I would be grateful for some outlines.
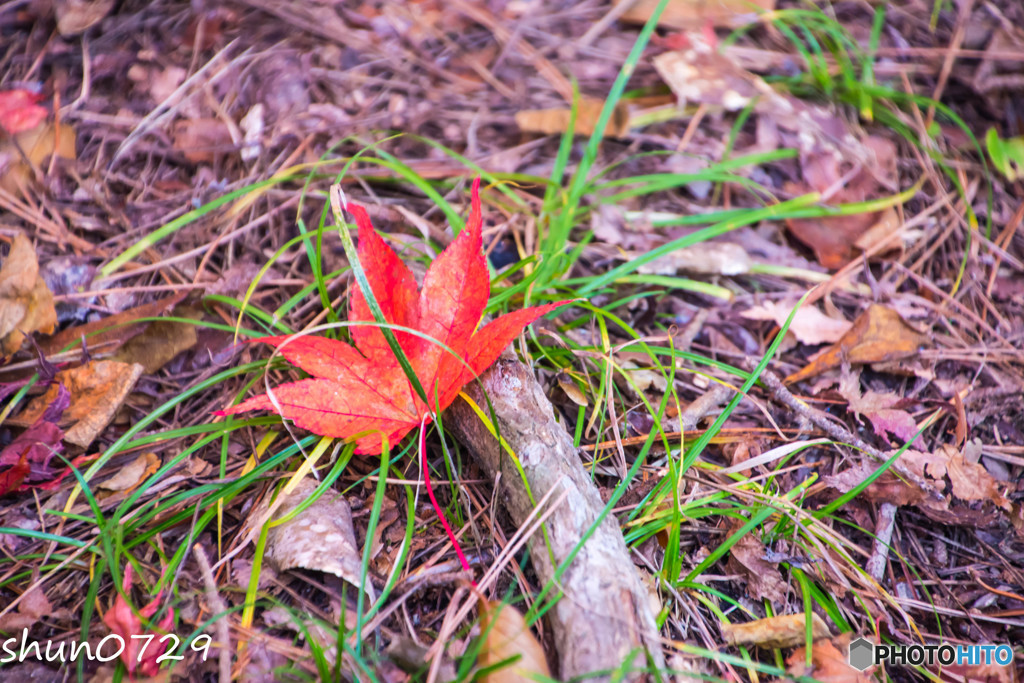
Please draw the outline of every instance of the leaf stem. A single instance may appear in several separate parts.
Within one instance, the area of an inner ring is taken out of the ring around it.
[[[469,564],[444,514],[435,497],[430,479],[426,453],[425,440],[427,419],[431,417],[428,413],[422,417],[419,438],[419,450],[425,487],[433,507],[451,542],[463,568],[470,576],[470,582],[473,586],[477,587]]]

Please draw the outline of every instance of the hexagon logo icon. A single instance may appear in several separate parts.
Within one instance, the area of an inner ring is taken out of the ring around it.
[[[863,638],[858,638],[850,643],[849,648],[849,664],[856,669],[863,672],[873,664],[874,656],[874,645],[869,641]]]

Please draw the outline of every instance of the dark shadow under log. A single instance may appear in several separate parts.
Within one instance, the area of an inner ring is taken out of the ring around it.
[[[609,514],[585,543],[559,582],[563,596],[548,614],[557,649],[562,680],[600,670],[617,670],[628,660],[634,670],[652,666],[663,668],[664,662],[648,591],[632,561],[616,519]],[[554,411],[531,369],[518,361],[502,358],[480,378],[483,387],[490,399],[500,433],[519,458],[535,500],[539,500],[554,487],[562,487],[568,494],[546,523],[551,555],[539,531],[528,540],[532,564],[541,584],[551,581],[557,568],[572,552],[605,507],[566,430],[555,419]],[[492,479],[500,472],[500,497],[515,524],[523,525],[534,509],[515,465],[471,408],[460,398],[445,412],[445,427],[467,446]],[[487,404],[479,384],[473,382],[465,391],[487,412]],[[644,680],[647,676],[638,673],[624,680]]]

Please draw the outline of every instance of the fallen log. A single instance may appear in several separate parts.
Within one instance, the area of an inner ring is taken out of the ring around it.
[[[614,515],[608,515],[580,548],[557,584],[563,595],[547,614],[558,652],[560,675],[565,680],[602,670],[619,670],[625,662],[630,670],[665,667],[649,593],[633,563]],[[557,486],[569,493],[546,523],[550,554],[542,533],[535,533],[528,542],[533,569],[542,585],[554,580],[556,569],[574,552],[605,506],[566,430],[556,421],[553,408],[530,368],[518,361],[502,358],[476,382],[464,389],[486,412],[490,410],[480,386],[490,399],[499,432],[517,456],[535,501]],[[445,414],[445,428],[465,444],[492,480],[499,474],[500,497],[514,524],[522,525],[533,512],[533,505],[515,464],[467,402],[457,398]],[[644,681],[648,676],[637,672],[619,680]],[[588,680],[609,680],[607,676]]]

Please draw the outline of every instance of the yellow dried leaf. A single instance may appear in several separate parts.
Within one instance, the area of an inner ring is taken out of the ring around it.
[[[518,111],[515,116],[516,123],[523,132],[546,135],[561,134],[567,130],[569,124],[571,111],[568,107],[554,109],[530,110]],[[574,129],[576,135],[591,135],[595,130],[601,110],[604,106],[604,100],[584,97],[580,99]],[[629,129],[629,107],[621,102],[616,105],[603,133],[611,137],[624,137]]]
[[[12,194],[16,194],[20,187],[24,187],[30,178],[31,168],[23,159],[27,158],[36,168],[42,167],[44,161],[55,153],[61,158],[72,160],[76,159],[76,134],[70,126],[62,125],[57,126],[51,122],[20,133],[0,143],[0,158],[8,158],[12,162],[5,168],[0,166],[0,188]]]
[[[523,617],[515,608],[499,601],[481,601],[480,627],[483,639],[478,657],[478,667],[483,668],[496,666],[503,662],[507,664],[487,673],[479,679],[483,683],[515,683],[528,680],[534,675],[551,676],[542,647],[527,626]]]
[[[559,373],[557,380],[559,386],[567,396],[571,400],[578,405],[585,407],[590,405],[585,395],[573,381],[565,373]]]
[[[786,378],[786,384],[803,380],[839,366],[844,362],[852,364],[864,364],[904,359],[914,355],[928,341],[926,336],[912,327],[895,311],[879,304],[873,304],[857,318],[840,340],[820,354],[804,368]]]
[[[12,424],[29,425],[36,421],[57,396],[58,385],[64,385],[70,393],[70,404],[58,423],[65,431],[64,441],[87,448],[111,421],[144,371],[140,364],[129,364],[112,361],[92,361],[84,365],[59,372],[54,383],[45,394],[34,399]]]
[[[659,26],[678,29],[699,29],[709,22],[716,26],[730,28],[741,26],[754,21],[759,10],[770,11],[775,9],[775,0],[669,0],[658,21]],[[640,24],[647,23],[660,0],[636,0],[622,16],[622,21]],[[617,5],[627,0],[616,0]]]
[[[55,5],[58,32],[65,37],[78,35],[98,23],[109,14],[115,4],[114,0],[56,0]]]
[[[754,645],[766,648],[785,648],[794,647],[806,643],[806,614],[800,613],[764,618],[751,622],[739,624],[720,623],[722,636],[725,643],[736,646]],[[816,614],[812,612],[812,640],[829,637],[831,634],[825,622]]]
[[[37,331],[52,332],[57,321],[52,294],[43,279],[38,274],[39,269],[35,252],[28,238],[20,232],[14,239],[9,253],[0,266],[0,350],[6,355],[14,353],[21,347],[25,334]]]

